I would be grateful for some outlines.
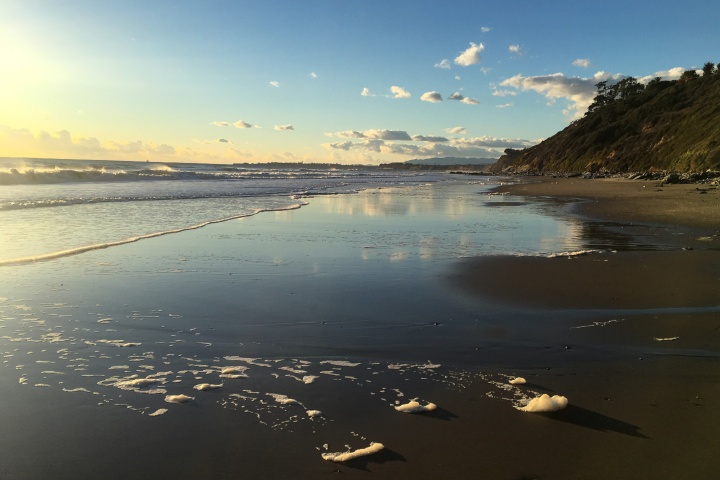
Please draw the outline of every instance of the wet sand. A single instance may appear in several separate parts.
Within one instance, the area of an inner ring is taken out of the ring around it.
[[[453,279],[459,287],[487,297],[489,301],[508,302],[539,308],[608,309],[642,309],[715,307],[720,305],[720,251],[705,250],[598,253],[574,256],[545,257],[491,256],[468,260],[462,269],[462,274]]]
[[[519,257],[462,258],[479,248],[467,242],[467,232],[484,228],[470,208],[485,197],[465,189],[466,207],[458,209],[458,190],[438,199],[426,193],[368,192],[358,195],[314,199],[308,207],[48,262],[3,270],[0,315],[4,368],[0,369],[0,419],[4,427],[0,473],[1,478],[254,478],[265,479],[370,478],[397,479],[488,478],[497,479],[714,478],[720,469],[714,438],[720,422],[714,405],[720,396],[720,313],[713,307],[717,244],[710,228],[662,228],[653,241],[669,251],[622,252],[554,259]],[[152,375],[164,378],[166,393],[190,395],[196,399],[183,405],[165,403],[164,396],[118,389],[107,376]],[[535,414],[518,411],[518,404],[542,393],[567,396],[570,406],[555,413]],[[387,447],[377,454],[342,463],[323,461],[320,453],[367,447],[373,440]],[[438,410],[421,414],[402,414],[392,407],[416,397],[437,404]],[[539,202],[556,216],[575,215],[575,203]],[[248,378],[220,379],[223,366],[248,366]],[[656,293],[675,270],[678,288]],[[192,385],[223,382],[222,389],[199,392]],[[303,404],[280,404],[269,393],[283,394]],[[531,289],[539,278],[545,293],[531,295],[517,285]],[[518,375],[528,379],[525,385],[510,387],[508,380]],[[304,410],[319,409],[325,416],[310,421]],[[115,339],[140,345],[120,347],[102,341]],[[289,376],[317,375],[310,385]],[[419,223],[419,229],[401,237],[397,232]],[[600,279],[595,267],[599,258],[606,259]],[[681,251],[683,241],[705,247]],[[168,414],[149,417],[157,408],[169,408]],[[617,282],[638,293],[627,297]],[[90,392],[68,393],[82,386]],[[465,212],[448,220],[448,212]],[[576,289],[572,301],[565,288]]]
[[[657,183],[622,179],[574,179],[532,178],[527,184],[504,185],[496,189],[497,193],[534,198],[554,198],[566,202],[556,209],[595,221],[610,222],[605,228],[621,228],[631,235],[642,230],[645,236],[652,235],[655,251],[600,251],[588,255],[544,257],[480,257],[467,261],[462,271],[465,276],[456,280],[460,286],[500,301],[515,302],[535,307],[566,308],[639,309],[686,307],[711,307],[720,305],[720,189],[701,185],[661,185]]]
[[[565,410],[533,419],[533,427],[512,425],[524,432],[515,450],[520,463],[509,466],[516,476],[493,471],[490,478],[713,478],[720,474],[720,462],[714,452],[713,437],[720,425],[713,403],[720,392],[720,190],[701,185],[661,185],[651,182],[620,180],[541,179],[500,187],[496,192],[540,200],[555,199],[561,203],[546,203],[547,210],[560,215],[576,215],[609,228],[652,235],[659,251],[607,251],[578,256],[538,257],[496,256],[472,258],[459,263],[450,281],[456,288],[492,302],[543,313],[546,319],[569,312],[596,312],[587,323],[573,325],[569,336],[565,330],[557,340],[566,342],[567,355],[546,356],[546,370],[536,358],[530,362],[534,385],[568,395],[571,405]],[[493,430],[503,430],[502,419],[495,423]]]
[[[720,188],[701,184],[663,184],[657,181],[630,180],[619,178],[597,179],[583,179],[540,177],[531,177],[521,184],[510,184],[499,187],[496,192],[535,197],[549,197],[567,200],[580,199],[585,201],[574,205],[574,211],[588,216],[618,222],[642,222],[683,226],[699,229],[707,229],[719,234],[720,224]]]

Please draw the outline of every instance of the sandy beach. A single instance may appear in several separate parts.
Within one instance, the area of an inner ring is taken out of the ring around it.
[[[545,208],[554,214],[578,215],[603,227],[653,241],[660,249],[649,251],[607,251],[578,256],[536,257],[481,257],[460,263],[451,282],[458,288],[503,304],[520,306],[552,316],[568,311],[593,310],[596,318],[584,325],[574,325],[571,336],[563,336],[568,355],[545,356],[549,366],[544,370],[536,357],[531,364],[535,382],[553,391],[572,392],[571,407],[535,421],[546,422],[536,444],[526,439],[516,446],[519,458],[529,454],[539,463],[516,470],[520,476],[506,476],[495,470],[490,478],[714,478],[720,471],[720,463],[713,452],[713,432],[720,428],[720,421],[712,405],[718,397],[720,330],[720,190],[702,185],[660,185],[656,183],[615,179],[597,180],[534,178],[527,183],[501,186],[496,192],[547,201]],[[544,451],[546,442],[558,443]]]
[[[495,192],[517,196],[561,200],[561,204],[548,203],[548,210],[558,214],[569,213],[597,222],[605,229],[619,231],[626,235],[652,240],[653,247],[647,251],[608,251],[574,257],[559,255],[552,258],[530,257],[485,257],[467,261],[467,267],[473,271],[468,282],[459,281],[467,288],[477,288],[496,300],[525,303],[536,307],[567,308],[635,309],[711,307],[720,305],[720,188],[700,185],[663,185],[653,182],[619,179],[588,179],[542,178],[521,184],[500,186]],[[629,250],[646,250],[641,247]]]
[[[573,209],[577,213],[614,222],[639,222],[682,226],[708,230],[717,234],[720,227],[720,189],[709,185],[697,184],[663,184],[657,181],[632,180],[621,178],[593,179],[542,177],[531,177],[519,184],[510,184],[499,187],[496,192],[535,197],[556,198],[566,200],[581,199],[585,201],[574,204]]]
[[[553,179],[553,183],[501,186],[512,193],[498,197],[485,184],[368,191],[353,195],[319,196],[300,209],[266,214],[46,262],[3,268],[0,301],[2,352],[0,415],[4,428],[0,469],[3,478],[212,478],[313,479],[325,477],[403,479],[478,478],[509,479],[714,478],[720,469],[713,437],[720,425],[714,406],[720,394],[719,241],[714,223],[660,222],[643,215],[643,199],[629,200],[638,184]],[[488,237],[491,247],[506,241],[520,246],[552,243],[558,248],[599,251],[585,255],[496,255],[483,243]],[[518,408],[543,393],[567,397],[569,406],[553,413],[526,413]],[[322,459],[323,454],[368,448],[373,441],[385,445],[382,451],[342,463]],[[631,217],[603,209],[607,184]],[[425,413],[405,414],[395,408],[413,400],[438,407]],[[662,187],[680,202],[688,188]],[[182,395],[193,399],[179,405],[165,399]],[[716,189],[696,197],[717,201]],[[517,375],[527,379],[524,385],[509,384]],[[705,216],[718,219],[711,205]]]

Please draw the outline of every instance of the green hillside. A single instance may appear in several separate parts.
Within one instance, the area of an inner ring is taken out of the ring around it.
[[[720,169],[720,74],[713,64],[707,63],[701,76],[689,70],[677,81],[654,80],[644,86],[631,77],[613,85],[598,83],[598,93],[587,114],[560,132],[537,145],[523,150],[508,150],[491,168],[495,172],[541,173],[546,172],[569,173],[593,172],[620,173],[647,171],[694,172]]]

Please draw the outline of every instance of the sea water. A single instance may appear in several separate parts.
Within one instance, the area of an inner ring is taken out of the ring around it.
[[[204,471],[188,459],[215,459],[223,465],[252,464],[259,469],[276,468],[271,450],[243,456],[269,437],[284,444],[313,470],[328,452],[365,452],[369,444],[385,441],[381,431],[356,418],[383,418],[411,400],[421,405],[435,404],[438,390],[461,392],[471,382],[482,381],[510,409],[526,392],[507,391],[507,379],[468,368],[482,363],[478,355],[491,355],[496,363],[502,351],[486,333],[504,320],[483,305],[459,302],[443,280],[449,261],[481,254],[551,255],[585,248],[581,222],[547,214],[543,206],[491,194],[492,186],[507,179],[365,168],[341,169],[5,159],[0,168],[0,381],[4,393],[5,454],[0,460],[0,471],[12,478],[95,478],[115,474],[130,478],[147,478],[147,467],[202,477]],[[157,447],[181,437],[203,418],[188,456]],[[147,435],[163,440],[140,452],[132,444]],[[232,442],[240,446],[230,456],[216,454]],[[93,437],[98,430],[111,439],[105,448]],[[135,454],[142,469],[124,462]],[[391,415],[381,423],[403,422]]]
[[[11,159],[0,159],[0,264],[21,260],[37,260],[121,243],[155,235],[195,228],[211,223],[265,212],[297,208],[305,203],[300,197],[355,192],[359,190],[384,186],[417,185],[440,180],[440,175],[391,172],[375,169],[342,169],[294,168],[192,164],[162,164],[135,162]]]
[[[205,226],[210,224],[266,212],[274,212],[299,208],[318,195],[350,194],[365,190],[395,187],[418,188],[445,183],[486,184],[480,191],[487,191],[497,179],[453,176],[442,173],[393,171],[374,168],[321,168],[317,166],[257,165],[163,164],[140,162],[15,159],[0,159],[0,265],[45,260]],[[577,235],[567,231],[570,226],[538,214],[508,215],[503,212],[514,205],[489,196],[471,201],[501,210],[500,214],[491,216],[489,210],[482,216],[484,225],[474,233],[463,232],[463,240],[497,253],[564,252],[577,246]],[[423,222],[440,232],[449,226],[442,219],[454,220],[471,206],[466,198],[444,198],[441,212],[431,205],[429,210],[403,213],[412,216],[420,213],[429,217]],[[370,210],[374,208],[386,209],[388,205],[367,205],[368,209],[363,214],[372,217],[386,217],[394,212]],[[524,222],[532,227],[520,232],[518,222]],[[509,237],[501,234],[510,229],[519,234]],[[432,214],[437,222],[432,226],[427,221]]]

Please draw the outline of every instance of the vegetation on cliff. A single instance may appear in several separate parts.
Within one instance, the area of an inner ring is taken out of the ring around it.
[[[720,170],[720,70],[708,61],[700,74],[693,70],[686,71],[677,81],[665,81],[657,78],[644,85],[631,76],[611,85],[604,81],[597,84],[597,95],[584,117],[575,121],[565,129],[535,146],[522,150],[509,149],[491,168],[495,172],[541,173],[545,172],[574,173],[588,172],[621,173],[645,171],[697,172],[709,169]]]

